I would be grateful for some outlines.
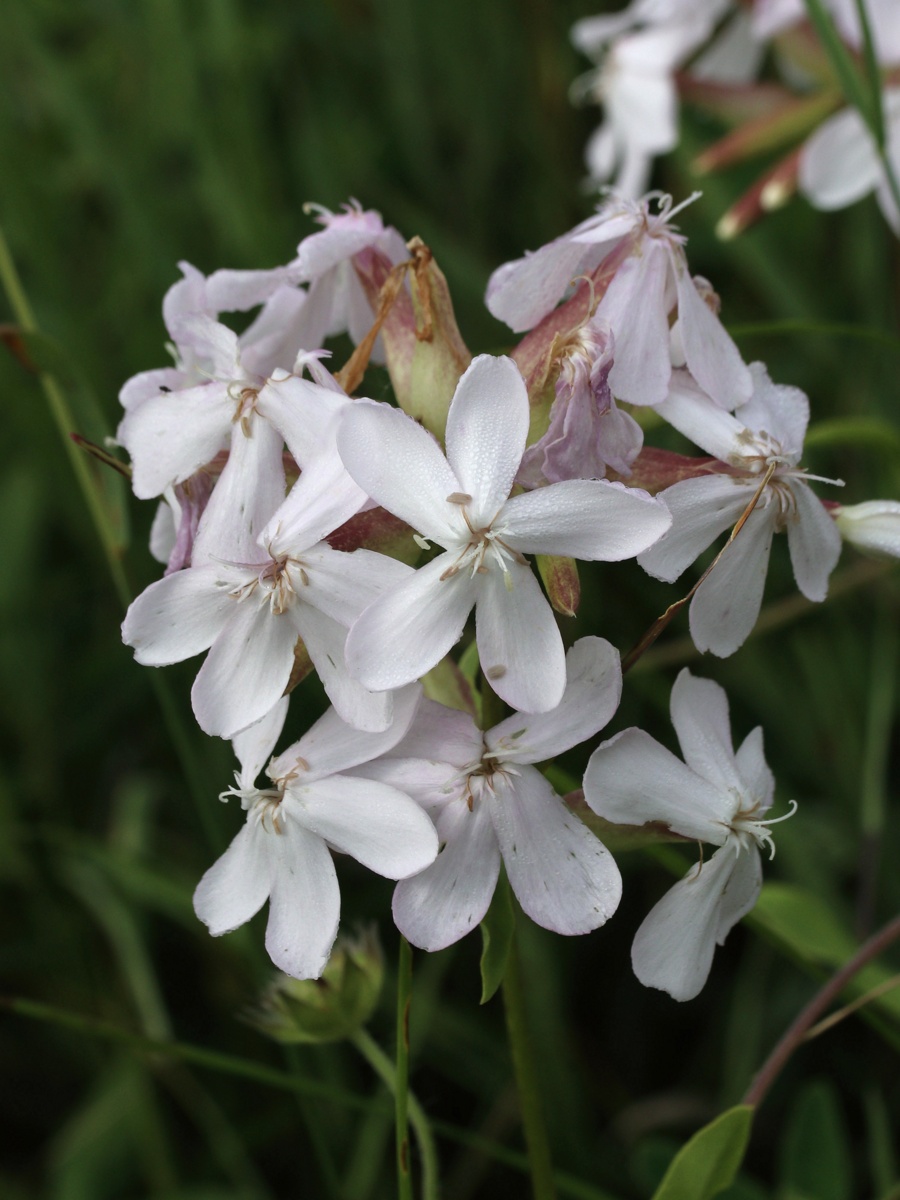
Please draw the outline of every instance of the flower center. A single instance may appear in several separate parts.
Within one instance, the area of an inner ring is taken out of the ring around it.
[[[229,595],[241,602],[257,592],[260,603],[268,603],[271,613],[276,616],[281,615],[297,601],[300,587],[308,586],[309,578],[301,559],[286,555],[272,560],[261,568],[257,576],[234,589]]]
[[[467,506],[472,497],[464,493],[453,493],[447,497],[449,502],[459,505],[469,535],[456,559],[440,576],[441,581],[451,578],[464,569],[471,568],[470,575],[487,573],[492,562],[500,567],[504,574],[507,588],[511,590],[512,582],[507,563],[511,560],[521,565],[527,565],[527,559],[503,540],[506,530],[493,528],[493,520],[485,526],[476,527],[471,519]]]
[[[775,846],[770,827],[775,824],[788,819],[794,815],[798,807],[796,800],[791,799],[788,813],[776,818],[760,819],[756,815],[760,810],[760,802],[753,800],[749,802],[749,807],[740,807],[733,818],[729,827],[729,837],[733,839],[736,854],[749,847],[752,840],[759,849],[768,848],[770,860],[775,856]],[[743,806],[747,801],[741,796],[740,802]]]
[[[242,431],[247,438],[252,437],[250,422],[251,415],[255,413],[260,389],[252,386],[236,382],[229,385],[228,394],[235,403],[235,409],[232,419],[232,424],[240,422]]]

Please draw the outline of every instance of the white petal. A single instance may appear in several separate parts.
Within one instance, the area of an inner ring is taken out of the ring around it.
[[[758,813],[763,813],[770,808],[774,795],[774,777],[765,760],[764,753],[762,727],[756,727],[745,739],[736,754],[736,761],[738,772],[742,781],[741,793],[755,805]]]
[[[419,678],[439,662],[461,636],[465,622],[475,600],[475,590],[466,572],[462,571],[441,580],[441,576],[454,563],[456,555],[447,552],[421,568],[395,589],[370,605],[351,628],[345,650],[349,671],[366,686],[376,690],[399,687]]]
[[[745,426],[742,417],[736,417],[714,404],[706,393],[702,391],[686,371],[677,370],[672,373],[671,383],[666,398],[656,409],[664,419],[697,445],[723,462],[730,462],[741,458],[744,444]]]
[[[307,828],[320,836],[336,849],[351,856],[376,873],[392,879],[404,878],[423,870],[435,860],[438,850],[438,835],[430,819],[409,796],[384,783],[362,778],[334,775],[305,786],[288,786],[287,796],[291,814]]]
[[[664,296],[669,268],[668,253],[655,239],[646,238],[642,240],[642,254],[629,257],[616,274],[597,310],[597,316],[606,319],[612,328],[615,338],[614,364],[608,377],[615,398],[639,405],[655,405],[664,399],[671,374],[668,315]]]
[[[437,760],[462,768],[481,756],[483,742],[482,735],[469,713],[449,708],[425,697],[420,703],[408,732],[395,748],[393,754],[404,759],[424,759]]]
[[[819,602],[827,596],[829,576],[837,564],[841,550],[841,535],[833,519],[809,486],[797,479],[790,485],[796,505],[796,512],[787,527],[788,542],[794,575],[799,589],[808,600]]]
[[[235,403],[228,394],[227,384],[215,382],[172,393],[164,393],[146,400],[127,412],[117,431],[117,440],[127,449],[132,460],[132,484],[135,495],[144,500],[160,495],[168,485],[184,481],[213,459],[229,436]]]
[[[446,545],[448,540],[455,542],[459,508],[448,502],[446,497],[463,491],[435,439],[424,428],[398,409],[374,402],[357,401],[343,413],[338,435],[338,447],[347,469],[360,486],[378,503],[405,521],[425,537]]]
[[[123,408],[129,409],[146,400],[168,392],[174,392],[187,387],[185,372],[172,367],[151,370],[139,373],[127,380],[119,392],[119,400]]]
[[[306,548],[320,541],[354,515],[366,502],[366,494],[350,476],[337,453],[336,446],[323,451],[311,461],[294,484],[287,498],[275,511],[269,510],[270,519],[260,536],[260,544],[268,547],[273,556]]]
[[[574,277],[599,265],[605,247],[596,252],[590,247],[574,243],[566,235],[517,260],[503,265],[494,272],[489,280],[485,301],[490,313],[518,333],[532,328],[555,307]]]
[[[741,407],[736,416],[747,428],[755,432],[764,430],[780,444],[784,453],[798,462],[802,452],[810,414],[809,398],[798,388],[773,383],[764,364],[756,362],[749,365],[754,387],[752,398]]]
[[[601,744],[591,757],[584,778],[584,796],[589,807],[608,821],[639,826],[658,821],[682,836],[719,845],[724,842],[737,802],[733,796],[699,776],[644,731],[632,727]]]
[[[671,694],[671,717],[685,762],[694,772],[720,789],[741,789],[742,779],[736,765],[731,735],[728,700],[724,689],[711,680],[694,677],[686,667],[679,673]]]
[[[694,866],[682,880],[669,890],[647,916],[636,934],[632,949],[632,963],[637,977],[645,986],[659,988],[680,1001],[692,999],[700,992],[708,977],[718,935],[724,898],[731,887],[738,863],[733,847],[729,844],[716,852],[709,861]]]
[[[702,389],[719,405],[730,410],[748,400],[752,391],[752,380],[736,346],[717,317],[702,299],[689,272],[683,250],[673,247],[671,251],[678,296],[678,316],[686,364]]]
[[[537,715],[515,713],[485,734],[485,742],[490,749],[502,749],[509,760],[522,763],[536,763],[556,756],[594,735],[607,724],[618,707],[622,683],[619,653],[605,639],[586,637],[576,642],[566,655],[567,682],[561,703],[549,712]]]
[[[512,562],[506,575],[495,566],[479,577],[476,613],[476,635],[481,666],[494,691],[513,708],[530,713],[545,712],[557,706],[562,698],[566,680],[563,642],[552,611],[529,567]]]
[[[760,853],[754,845],[739,854],[730,879],[723,892],[719,908],[719,916],[716,932],[716,943],[722,945],[733,926],[754,907],[761,891],[762,883],[762,869]],[[724,854],[733,853],[732,847],[729,845],[716,852]]]
[[[297,978],[316,978],[320,976],[330,954],[338,929],[340,910],[340,893],[331,856],[323,841],[289,819],[282,835],[270,834],[275,859],[266,937],[266,949],[274,964],[286,973]]]
[[[839,209],[853,203],[872,190],[881,178],[881,168],[876,149],[861,117],[856,110],[846,110],[825,121],[806,142],[801,153],[798,180],[800,190],[815,207],[825,210]]]
[[[774,514],[767,510],[754,510],[735,540],[725,548],[719,561],[696,593],[690,605],[689,620],[691,635],[697,648],[702,651],[708,650],[720,657],[727,657],[738,649],[750,634],[758,616],[762,600],[774,527]]]
[[[388,556],[362,548],[350,552],[335,550],[325,542],[320,543],[302,551],[301,560],[307,575],[307,581],[304,585],[303,597],[309,604],[348,628],[363,610],[384,594],[411,580],[415,572],[411,567]]]
[[[467,507],[473,524],[480,528],[491,522],[508,497],[524,452],[529,423],[529,403],[525,384],[515,363],[509,358],[481,355],[474,359],[460,380],[449,409],[446,432],[447,458],[463,492],[473,498]]]
[[[265,716],[237,734],[233,740],[233,748],[241,766],[242,787],[251,788],[268,760],[281,733],[287,713],[290,698],[286,696],[281,698]]]
[[[494,792],[485,791],[484,802],[490,806],[491,816],[511,885],[524,911],[539,925],[569,936],[584,933],[601,926],[614,913],[621,896],[621,879],[614,860],[604,846],[576,816],[570,812],[545,779],[534,767],[522,766],[519,775],[505,782],[503,776],[495,776]]]
[[[122,626],[123,642],[134,648],[136,660],[145,665],[159,666],[182,661],[209,648],[234,612],[236,601],[230,594],[237,582],[224,570],[212,567],[186,568],[153,583],[131,603]]]
[[[258,412],[280,431],[298,465],[305,470],[327,444],[333,441],[337,418],[340,412],[351,403],[348,397],[310,381],[276,371],[259,393],[256,404]]]
[[[379,731],[387,729],[392,724],[393,698],[391,691],[374,691],[366,688],[350,674],[346,659],[346,627],[309,604],[299,604],[289,611],[291,620],[303,640],[327,695],[340,717],[350,725],[360,730]]]
[[[394,748],[408,731],[421,696],[421,686],[413,684],[394,692],[393,721],[382,731],[368,733],[349,724],[331,707],[299,740],[272,761],[268,770],[272,779],[282,778],[296,769],[298,759],[302,759],[305,765],[299,778],[301,782],[309,782],[365,764]]]
[[[564,556],[569,555],[586,560],[617,561],[631,557],[646,549],[661,537],[671,525],[671,517],[664,503],[642,490],[604,480],[567,480],[512,497],[504,507],[501,519],[505,533],[503,540],[522,553],[542,553]]]
[[[448,839],[434,864],[421,873],[398,884],[393,897],[393,915],[397,927],[414,945],[429,951],[439,950],[459,940],[482,920],[489,906],[499,873],[500,857],[496,836],[486,806],[478,804],[472,813],[467,810],[464,802],[458,802],[459,816],[452,839]]]
[[[293,664],[296,630],[286,614],[273,615],[267,604],[259,605],[252,599],[236,605],[228,623],[214,643],[195,681],[191,694],[194,713],[202,729],[209,734],[229,738],[269,713],[281,697],[288,683]]]
[[[200,520],[192,549],[192,565],[199,566],[213,559],[235,562],[254,562],[260,558],[258,539],[265,525],[284,499],[285,489],[281,435],[262,418],[251,413],[247,426],[251,435],[246,435],[240,422],[233,424],[229,456]]]
[[[755,487],[744,480],[720,473],[682,480],[666,489],[660,495],[672,514],[672,526],[662,538],[637,558],[639,563],[651,576],[672,583],[724,530],[732,528],[754,495]]]
[[[872,500],[853,505],[841,505],[832,510],[836,524],[842,538],[866,552],[891,557],[900,557],[900,501],[884,500]]]
[[[195,911],[200,920],[207,925],[213,936],[219,936],[241,926],[259,911],[269,896],[273,872],[270,851],[271,835],[252,818],[244,825],[223,855],[205,873],[195,891],[193,901]]]

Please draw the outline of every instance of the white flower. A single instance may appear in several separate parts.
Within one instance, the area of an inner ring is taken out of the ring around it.
[[[241,767],[234,786],[221,797],[238,796],[248,819],[225,853],[204,875],[194,895],[194,910],[215,937],[243,925],[269,900],[266,948],[276,967],[297,978],[319,977],[326,963],[338,929],[341,896],[329,848],[348,854],[378,873],[395,880],[420,871],[435,859],[439,842],[432,823],[413,800],[390,785],[345,774],[390,749],[407,731],[421,693],[415,685],[398,694],[393,725],[382,733],[368,735],[348,726],[330,709],[298,742],[268,765],[271,786],[259,790],[254,783],[280,732],[288,701],[282,701],[264,721],[246,730],[233,741]]]
[[[828,512],[810,489],[806,472],[799,465],[809,413],[808,399],[797,389],[772,384],[762,363],[750,367],[755,387],[753,398],[732,416],[713,405],[683,372],[677,372],[668,399],[658,408],[662,416],[686,436],[726,465],[727,470],[680,481],[660,494],[673,511],[673,527],[658,544],[639,556],[640,565],[655,577],[673,582],[714,539],[735,524],[752,499],[770,466],[775,468],[748,520],[694,596],[690,608],[690,630],[697,648],[725,658],[740,646],[753,628],[761,605],[772,538],[776,531],[786,531],[797,588],[810,600],[822,601],[827,593],[828,579],[840,555],[840,536]]]
[[[775,853],[770,825],[785,818],[766,819],[774,793],[774,781],[764,759],[761,727],[754,729],[735,754],[732,744],[726,694],[715,682],[694,678],[686,668],[679,675],[671,695],[671,714],[685,763],[641,730],[631,727],[600,746],[590,759],[584,781],[585,800],[594,811],[608,821],[638,825],[660,821],[676,834],[720,847],[708,862],[702,860],[654,906],[639,929],[632,948],[633,969],[642,983],[665,991],[678,1000],[690,1000],[702,989],[710,969],[716,944],[722,944],[733,925],[754,906],[761,887],[760,847]]]
[[[841,537],[861,550],[877,556],[899,558],[900,554],[900,501],[882,500],[872,500],[849,506],[838,505],[830,509]]]
[[[482,920],[493,895],[502,857],[511,885],[524,911],[538,924],[565,935],[583,934],[603,924],[617,907],[622,887],[617,867],[603,845],[568,808],[533,764],[561,753],[593,735],[611,719],[622,691],[618,653],[604,640],[592,637],[580,640],[567,654],[567,685],[561,704],[553,711],[537,716],[515,713],[486,733],[479,730],[469,715],[425,700],[407,737],[369,770],[416,798],[435,820],[443,847],[434,865],[397,885],[393,905],[395,923],[411,942],[431,951],[457,941]]]
[[[429,671],[460,638],[469,612],[476,605],[476,633],[482,667],[496,692],[513,707],[532,712],[545,712],[559,704],[565,685],[565,654],[556,622],[524,555],[540,553],[608,561],[630,558],[659,538],[671,522],[666,508],[644,492],[604,481],[570,480],[511,497],[510,492],[522,460],[529,423],[529,407],[524,382],[511,359],[478,356],[461,379],[448,412],[446,459],[432,436],[403,412],[382,404],[355,402],[343,415],[337,442],[348,471],[374,500],[446,550],[366,610],[348,635],[346,652],[349,668],[366,687],[377,690],[402,686]]]

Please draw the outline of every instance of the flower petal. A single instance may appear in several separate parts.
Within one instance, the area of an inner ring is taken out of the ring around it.
[[[601,744],[589,760],[583,783],[585,800],[592,810],[608,821],[639,826],[651,822],[661,822],[674,832],[691,839],[720,845],[724,842],[736,805],[735,798],[698,775],[643,730],[630,728]]]
[[[366,492],[381,505],[405,521],[425,537],[444,545],[457,541],[458,507],[447,501],[447,497],[463,490],[433,436],[399,409],[371,401],[355,401],[342,415],[338,433],[338,448],[349,473]]]
[[[337,932],[340,913],[340,895],[335,869],[329,851],[321,839],[288,818],[282,835],[269,835],[273,849],[274,867],[269,916],[266,932],[266,949],[274,964],[286,973],[296,978],[316,978],[320,976],[329,957]]]
[[[753,388],[751,376],[735,344],[717,317],[702,299],[690,274],[683,249],[672,247],[670,254],[675,275],[678,300],[678,316],[686,364],[702,389],[721,407],[730,410],[749,399]]]
[[[754,495],[755,485],[729,475],[713,473],[704,476],[682,480],[665,489],[660,495],[672,514],[672,526],[655,544],[637,557],[642,568],[654,577],[669,582],[675,581],[715,539],[727,529],[732,528]]]
[[[745,807],[755,807],[758,814],[766,812],[771,806],[774,796],[775,780],[766,762],[764,755],[762,727],[756,727],[745,739],[736,754],[737,769],[743,784],[741,791],[752,803]]]
[[[476,635],[480,661],[486,677],[496,693],[512,707],[529,713],[544,712],[557,706],[562,698],[566,680],[563,642],[553,613],[529,567],[512,562],[506,574],[495,567],[479,577],[476,616]]]
[[[677,369],[673,374],[667,395],[656,409],[664,419],[686,437],[710,454],[727,463],[741,459],[744,447],[745,427],[742,416],[737,417],[713,403],[709,396],[698,386],[687,371]]]
[[[256,399],[256,408],[282,435],[292,455],[303,471],[307,469],[325,446],[334,440],[337,419],[341,411],[350,405],[349,397],[308,380],[278,370],[266,382]]]
[[[511,886],[525,912],[539,925],[565,935],[583,934],[600,926],[614,913],[621,896],[621,878],[614,860],[603,844],[565,805],[537,769],[525,765],[514,779],[495,774],[493,790],[484,789],[484,803],[488,805]]]
[[[720,657],[727,657],[738,649],[750,634],[758,616],[763,594],[774,527],[773,511],[758,509],[752,512],[735,540],[726,546],[719,561],[695,594],[690,606],[689,619],[691,635],[697,648],[702,651],[708,650]]]
[[[841,550],[841,535],[833,519],[809,486],[800,480],[796,480],[790,485],[797,511],[787,527],[788,544],[795,579],[802,594],[811,601],[820,602],[826,598],[830,574],[837,564]]]
[[[472,522],[476,527],[488,526],[508,497],[524,452],[529,423],[529,404],[525,384],[515,363],[509,358],[481,355],[474,359],[460,379],[449,410],[446,431],[447,458],[463,492],[473,498],[467,506]]]
[[[229,572],[219,566],[183,569],[153,583],[131,603],[122,625],[122,641],[134,648],[136,660],[145,665],[160,666],[182,661],[209,649],[235,610],[236,601],[230,594],[238,582]]]
[[[386,555],[363,548],[350,551],[335,550],[326,542],[320,542],[302,551],[301,558],[307,577],[304,583],[303,598],[308,604],[349,628],[362,612],[377,599],[412,579],[414,572],[412,568]]]
[[[847,109],[826,120],[806,142],[801,153],[798,180],[800,190],[815,207],[824,210],[839,209],[853,203],[874,189],[882,174],[876,146],[859,113],[854,109]]]
[[[254,916],[269,897],[273,872],[273,863],[270,853],[272,836],[254,820],[248,820],[225,852],[204,874],[194,893],[193,903],[196,914],[215,937],[236,929]]]
[[[117,431],[117,439],[128,451],[132,461],[132,485],[136,497],[145,499],[160,495],[168,485],[184,481],[212,460],[225,443],[230,431],[235,402],[229,395],[226,383],[213,382],[176,392],[159,394],[142,402],[127,412]]]
[[[718,788],[726,790],[734,788],[741,792],[742,779],[736,765],[731,733],[728,700],[724,689],[711,680],[694,677],[686,667],[679,674],[672,690],[670,704],[672,720],[686,765],[697,774]]]
[[[459,940],[482,920],[489,906],[499,874],[500,854],[487,806],[479,805],[470,813],[463,802],[459,801],[456,828],[433,864],[420,874],[400,882],[394,892],[392,909],[396,926],[412,944],[429,951],[439,950]]]
[[[605,639],[587,637],[579,640],[566,654],[566,686],[560,705],[540,715],[514,714],[486,733],[485,740],[488,748],[503,750],[506,760],[522,763],[536,763],[556,756],[594,735],[607,724],[616,710],[621,694],[622,680],[619,653]]]
[[[283,696],[265,716],[237,734],[232,741],[233,748],[241,766],[241,779],[243,787],[250,789],[268,760],[281,733],[288,710],[289,697]]]
[[[617,561],[635,556],[658,540],[671,526],[671,516],[664,503],[642,490],[605,480],[567,480],[512,497],[505,506],[499,520],[504,530],[503,541],[522,553],[543,553],[562,556],[570,555],[588,561]]]
[[[384,783],[357,777],[333,775],[305,786],[289,785],[285,796],[291,816],[339,851],[346,853],[376,873],[392,879],[404,878],[422,871],[434,861],[438,852],[438,837],[434,825],[426,814],[409,796]]]
[[[597,316],[608,320],[615,337],[615,355],[608,381],[616,399],[639,405],[656,405],[664,399],[671,374],[668,315],[665,296],[669,267],[668,253],[663,245],[654,238],[641,239],[642,254],[630,256],[616,273],[597,310]]]

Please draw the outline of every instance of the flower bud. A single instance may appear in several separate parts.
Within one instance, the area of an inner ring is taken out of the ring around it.
[[[842,538],[866,553],[879,557],[900,557],[900,501],[882,500],[872,500],[850,506],[836,505],[831,510]]]
[[[339,936],[321,978],[301,980],[279,974],[263,995],[258,1008],[249,1015],[249,1022],[262,1032],[281,1042],[292,1043],[321,1043],[341,1040],[351,1036],[368,1021],[377,1003],[383,980],[383,957],[374,925],[355,938]]]

